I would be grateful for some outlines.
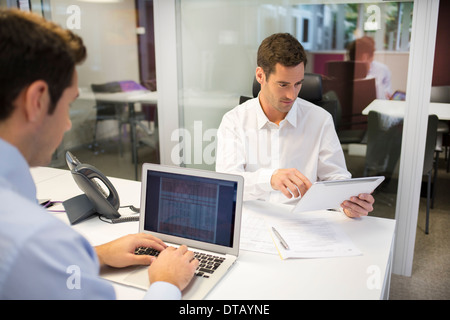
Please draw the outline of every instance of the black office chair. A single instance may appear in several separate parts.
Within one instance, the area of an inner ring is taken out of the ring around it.
[[[446,163],[446,171],[449,172],[450,168],[450,156],[449,152],[450,148],[450,121],[446,120],[439,120],[438,127],[438,138],[436,147],[437,151],[444,151],[445,159]],[[443,103],[450,103],[450,86],[432,86],[430,98],[430,102]]]
[[[159,133],[157,129],[152,130],[149,126],[144,124],[144,121],[135,121],[135,125],[137,130],[136,136],[137,140],[134,146],[135,148],[133,151],[133,158],[135,173],[135,180],[138,180],[138,163],[139,159],[138,152],[138,148],[145,146],[155,150],[156,152],[156,160],[158,164],[160,162],[159,155]],[[154,111],[156,112],[156,108]]]
[[[334,99],[338,100],[338,135],[342,144],[357,143],[365,143],[367,138],[366,136],[367,126],[367,116],[362,114],[363,109],[367,107],[376,97],[376,86],[375,79],[366,79],[368,70],[366,63],[354,61],[328,61],[326,64],[326,75],[323,80],[323,86],[324,96],[332,95]]]
[[[387,189],[390,183],[397,165],[400,158],[403,124],[403,118],[396,117],[392,117],[374,111],[370,111],[368,117],[367,145],[364,171],[363,176],[384,175],[386,178],[381,189]]]
[[[426,217],[426,222],[425,233],[429,235],[429,220],[430,208],[433,208],[434,206],[435,193],[437,180],[437,173],[438,167],[437,167],[439,155],[439,150],[436,150],[436,143],[438,131],[438,124],[439,120],[436,115],[430,115],[428,120],[427,135],[425,151],[424,165],[423,174],[427,176],[427,194]]]
[[[332,99],[324,100],[322,94],[322,77],[318,74],[309,73],[305,73],[303,84],[298,96],[299,97],[317,105],[329,112],[332,116],[335,127],[337,126],[338,108],[337,101]],[[252,93],[255,99],[258,95],[261,87],[259,83],[254,76],[252,87]],[[241,104],[250,99],[252,97],[240,96],[239,103]]]
[[[119,149],[120,155],[123,155],[122,139],[121,138],[123,125],[128,124],[136,130],[137,128],[141,128],[144,133],[142,138],[138,141],[134,141],[132,144],[132,161],[135,167],[135,176],[137,180],[137,148],[140,143],[153,147],[154,143],[149,141],[154,139],[147,139],[146,135],[150,135],[152,134],[147,127],[142,124],[142,121],[146,120],[146,115],[141,111],[130,114],[127,103],[106,101],[98,98],[95,93],[114,93],[123,91],[119,82],[110,82],[103,84],[91,84],[92,91],[94,92],[96,102],[95,109],[96,107],[96,118],[94,132],[94,140],[92,146],[95,151],[98,146],[96,139],[97,131],[97,125],[99,121],[108,120],[117,120],[118,124],[119,140]],[[130,139],[138,139],[138,136],[134,137],[130,134]]]
[[[118,124],[119,140],[119,146],[120,154],[122,154],[122,147],[121,136],[122,128],[124,124],[128,123],[128,116],[125,111],[126,107],[126,103],[116,103],[109,101],[103,101],[97,98],[96,93],[112,93],[121,92],[122,90],[119,82],[110,82],[102,84],[91,84],[91,89],[94,94],[96,105],[95,103],[96,114],[93,141],[91,146],[97,153],[98,151],[97,134],[98,122],[106,120],[117,120]]]
[[[394,171],[400,158],[403,124],[403,118],[394,118],[374,111],[370,111],[368,117],[368,129],[366,159],[364,171],[364,176],[384,175],[386,178],[381,190],[386,190],[393,176]],[[435,150],[438,126],[438,116],[429,114],[428,121],[423,171],[423,175],[427,177],[427,181],[426,196],[427,200],[426,209],[426,222],[425,233],[429,234],[429,214],[434,205],[434,201],[437,178],[437,159],[440,155]]]

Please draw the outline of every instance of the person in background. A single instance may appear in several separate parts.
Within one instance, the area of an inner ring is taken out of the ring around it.
[[[347,179],[352,176],[347,170],[343,152],[330,114],[323,109],[305,100],[298,97],[304,77],[305,66],[307,61],[306,54],[301,44],[291,34],[281,33],[269,36],[261,43],[257,55],[256,79],[262,87],[257,98],[248,100],[225,114],[217,132],[217,142],[216,171],[244,175],[244,200],[259,199],[280,203],[292,203],[298,200],[300,196],[305,194],[314,181]],[[369,194],[359,194],[342,203],[342,209],[348,217],[358,217],[366,215],[373,210],[374,197]]]
[[[367,63],[368,72],[366,78],[375,78],[376,85],[377,99],[390,99],[392,95],[391,80],[391,73],[388,67],[384,64],[374,60],[375,44],[373,38],[366,36],[363,37],[351,42],[348,48],[349,59],[352,61],[361,61]]]
[[[29,168],[49,164],[52,155],[62,140],[63,134],[71,128],[69,113],[70,104],[78,97],[77,72],[75,66],[86,59],[86,49],[81,38],[36,15],[16,10],[0,10],[0,203],[0,299],[115,299],[115,292],[111,283],[98,277],[101,264],[119,268],[132,265],[149,265],[149,276],[151,285],[144,298],[151,299],[181,299],[181,291],[190,281],[199,262],[184,245],[178,248],[168,247],[158,238],[145,234],[128,235],[94,248],[81,235],[39,206],[36,199],[36,189]],[[134,255],[135,249],[141,246],[151,247],[161,251],[158,258]],[[79,271],[79,287],[69,285],[72,267]]]

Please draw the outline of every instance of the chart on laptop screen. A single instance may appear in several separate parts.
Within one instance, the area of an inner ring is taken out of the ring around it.
[[[183,236],[194,239],[211,242],[215,242],[217,225],[218,186],[210,183],[200,183],[196,181],[180,181],[176,179],[166,178],[162,178],[161,183],[158,222],[158,228],[160,232],[168,233],[179,236]]]
[[[237,183],[233,181],[163,172],[149,170],[147,173],[144,229],[150,231],[231,247],[233,241],[236,206]]]

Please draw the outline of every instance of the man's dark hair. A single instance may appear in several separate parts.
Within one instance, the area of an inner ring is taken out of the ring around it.
[[[48,21],[34,14],[17,10],[10,10],[0,9],[0,121],[9,117],[14,108],[13,103],[22,90],[35,81],[42,80],[46,82],[49,88],[50,102],[49,114],[52,114],[64,90],[70,86],[75,69],[75,65],[82,62],[86,57],[86,49],[81,38],[70,31],[63,29],[54,23]]]
[[[291,67],[296,66],[303,62],[306,67],[307,60],[306,53],[303,47],[297,39],[288,33],[278,33],[270,36],[263,40],[258,50],[257,57],[257,65],[263,69],[267,79],[271,73],[275,71],[275,65],[278,63],[286,67]]]

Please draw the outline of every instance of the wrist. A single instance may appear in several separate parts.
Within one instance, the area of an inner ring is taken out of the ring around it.
[[[104,258],[104,247],[102,245],[94,247],[95,252],[96,252],[100,267],[106,264]]]

